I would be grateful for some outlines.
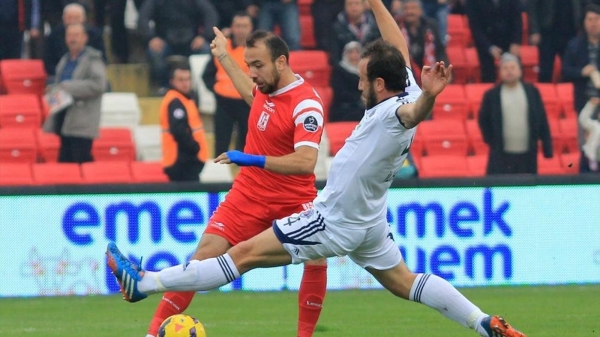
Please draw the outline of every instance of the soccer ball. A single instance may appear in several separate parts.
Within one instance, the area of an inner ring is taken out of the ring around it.
[[[161,325],[157,337],[206,337],[205,329],[201,323],[196,319],[188,315],[182,314],[178,314],[168,317]]]

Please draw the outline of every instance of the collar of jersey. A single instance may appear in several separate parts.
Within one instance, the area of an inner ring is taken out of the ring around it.
[[[399,99],[408,95],[410,93],[406,92],[404,92],[397,95],[392,96],[385,99],[378,103],[370,109],[368,110],[371,110],[375,108],[381,104],[391,99]]]
[[[303,84],[304,83],[304,79],[299,75],[297,74],[293,74],[296,76],[297,80],[280,89],[277,90],[272,93],[269,94],[269,97],[271,97],[279,95],[289,91]]]

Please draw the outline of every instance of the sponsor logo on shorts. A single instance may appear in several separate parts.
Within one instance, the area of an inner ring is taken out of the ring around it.
[[[299,248],[295,247],[293,250],[294,255],[296,255],[296,257],[299,253]]]
[[[224,232],[225,230],[225,225],[223,223],[217,222],[213,222],[215,223],[211,223],[210,226],[215,228],[219,230]]]
[[[299,214],[299,217],[304,218],[309,218],[313,215],[314,211],[314,209],[309,209],[304,211]]]

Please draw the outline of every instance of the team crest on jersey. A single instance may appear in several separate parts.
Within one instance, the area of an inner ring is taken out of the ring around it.
[[[313,116],[309,116],[307,117],[306,117],[303,123],[304,129],[309,132],[313,132],[317,131],[318,127],[318,123],[315,117]]]
[[[257,128],[262,131],[265,131],[269,120],[270,116],[267,112],[263,111],[260,116],[257,124]]]

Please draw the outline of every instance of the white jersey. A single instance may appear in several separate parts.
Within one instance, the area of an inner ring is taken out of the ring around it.
[[[401,123],[396,113],[397,109],[403,104],[414,103],[421,93],[420,89],[417,84],[409,68],[409,84],[404,93],[387,99],[366,111],[362,119],[333,160],[328,176],[327,185],[314,201],[315,207],[327,221],[341,225],[348,224],[356,228],[368,228],[377,224],[386,217],[387,192],[395,176],[400,169],[407,155],[417,128],[406,129]]]

